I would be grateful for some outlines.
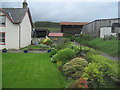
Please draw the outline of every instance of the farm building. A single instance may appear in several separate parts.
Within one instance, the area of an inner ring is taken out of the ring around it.
[[[6,48],[7,49],[18,49],[22,48],[31,44],[31,35],[33,24],[32,25],[32,20],[29,8],[27,8],[27,3],[25,2],[23,2],[23,8],[0,8],[0,20],[1,18],[0,25],[0,49]]]
[[[116,36],[117,34],[116,28],[118,30],[119,30],[119,26],[120,27],[118,23],[119,18],[115,18],[111,19],[102,19],[96,20],[92,22],[90,22],[90,23],[85,25],[83,28],[82,33],[85,34],[89,34],[93,37],[95,38],[99,37],[104,38],[105,35],[112,35]]]
[[[53,40],[54,45],[55,44],[58,44],[62,42],[63,33],[49,33],[49,35],[48,35],[51,40]]]
[[[49,32],[49,30],[47,29],[35,29],[34,33],[34,37],[37,38],[44,37],[48,36]]]
[[[87,22],[61,22],[60,25],[62,34],[63,33],[65,34],[63,35],[70,34],[75,35],[76,34],[80,34],[82,29],[83,29],[83,26],[89,23]]]

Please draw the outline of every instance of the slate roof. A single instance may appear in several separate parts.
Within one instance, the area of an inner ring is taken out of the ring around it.
[[[11,18],[14,23],[20,23],[25,14],[27,10],[27,8],[3,8],[3,9],[7,15]]]
[[[63,34],[64,33],[49,33],[49,36],[61,36],[62,38]]]
[[[0,10],[4,11],[2,12],[6,14],[7,17],[8,15],[8,17],[11,21],[11,22],[15,24],[23,22],[22,21],[22,20],[24,17],[27,11],[28,11],[29,17],[32,25],[33,25],[32,22],[31,16],[30,13],[29,8],[4,8],[0,9]]]
[[[61,22],[60,25],[85,25],[89,23],[90,22]]]

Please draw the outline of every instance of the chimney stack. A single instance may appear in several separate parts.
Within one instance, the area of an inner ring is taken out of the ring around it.
[[[27,4],[26,0],[24,0],[23,4],[23,8],[27,8],[28,4]]]

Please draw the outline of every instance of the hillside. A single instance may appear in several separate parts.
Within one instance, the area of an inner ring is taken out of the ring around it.
[[[53,22],[45,21],[39,21],[34,23],[34,27],[37,29],[49,29],[50,32],[60,32],[60,23]]]

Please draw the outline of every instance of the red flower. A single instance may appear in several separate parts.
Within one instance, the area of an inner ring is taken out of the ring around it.
[[[80,85],[79,85],[80,88],[84,86]]]
[[[83,87],[88,88],[88,86],[86,85]]]

